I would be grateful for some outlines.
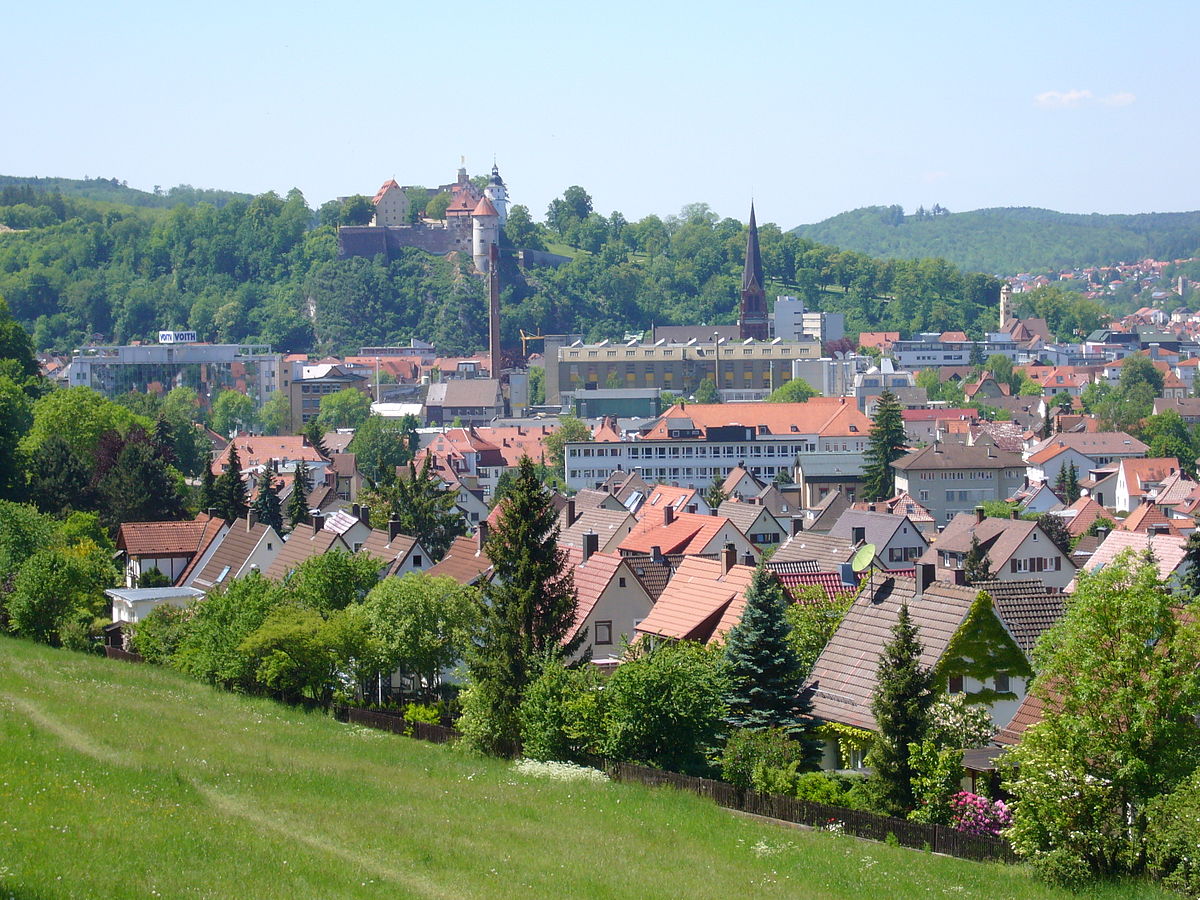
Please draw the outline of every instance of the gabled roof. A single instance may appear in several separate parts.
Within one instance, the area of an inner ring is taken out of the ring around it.
[[[631,554],[622,556],[635,576],[647,591],[652,600],[656,600],[664,590],[677,569],[687,557],[676,554],[668,556],[664,555],[656,559],[648,554]]]
[[[727,497],[732,498],[739,484],[744,480],[748,479],[760,490],[766,487],[765,483],[746,468],[742,463],[737,463],[730,471],[720,489]]]
[[[1143,502],[1124,519],[1117,524],[1117,530],[1136,532],[1149,532],[1152,527],[1165,528],[1171,533],[1182,535],[1185,523],[1189,528],[1194,524],[1189,520],[1184,520],[1169,518],[1155,503]]]
[[[985,517],[980,521],[975,513],[960,513],[953,518],[943,531],[934,545],[923,554],[920,561],[926,563],[936,563],[941,552],[965,554],[970,550],[973,537],[978,539],[981,548],[987,556],[994,572],[1003,568],[1033,532],[1037,531],[1048,550],[1057,550],[1054,544],[1045,534],[1035,520]]]
[[[854,593],[858,590],[857,585],[846,584],[842,581],[839,573],[829,572],[782,572],[774,571],[775,576],[794,599],[800,588],[813,586],[822,588],[828,600]]]
[[[1148,551],[1152,554],[1159,577],[1164,580],[1169,579],[1186,561],[1185,550],[1187,539],[1179,535],[1161,535],[1127,531],[1112,530],[1084,565],[1086,571],[1093,572],[1104,566],[1112,563],[1121,552],[1128,549],[1140,554]]]
[[[732,500],[723,501],[717,511],[719,516],[727,518],[735,524],[741,532],[747,535],[752,534],[752,528],[765,513],[768,525],[773,522],[780,535],[786,534],[787,530],[771,513],[765,506]]]
[[[736,565],[726,572],[722,559],[690,557],[683,561],[648,615],[637,627],[638,633],[706,642],[718,639],[740,620],[745,601],[745,592],[755,571],[752,567]]]
[[[1118,472],[1124,474],[1126,486],[1130,497],[1139,497],[1148,493],[1153,486],[1163,482],[1181,469],[1177,458],[1141,458],[1139,459],[1121,459],[1119,465]]]
[[[830,537],[843,538],[852,541],[854,528],[862,528],[864,532],[863,540],[867,543],[872,544],[880,551],[906,527],[915,541],[927,546],[927,542],[915,524],[903,515],[894,515],[890,513],[847,509],[840,517],[828,533]]]
[[[1005,746],[1014,746],[1020,743],[1027,729],[1041,722],[1047,709],[1054,710],[1058,705],[1058,694],[1052,682],[1041,686],[1039,691],[1029,691],[1022,700],[1010,722],[996,733],[993,739],[995,743]],[[1050,703],[1045,702],[1041,696],[1043,690],[1049,695]]]
[[[462,585],[475,584],[482,580],[490,579],[492,564],[490,560],[480,548],[477,537],[463,536],[455,539],[444,558],[426,572],[430,575],[450,577]]]
[[[222,538],[222,532],[226,530],[227,524],[224,520],[218,517],[209,518],[206,514],[197,515],[197,520],[205,519],[205,530],[197,544],[197,550],[183,571],[174,582],[178,585],[185,585],[191,577],[194,570],[214,543]]]
[[[1039,465],[1067,450],[1074,450],[1084,456],[1139,456],[1145,453],[1149,447],[1125,432],[1064,432],[1038,442],[1029,448],[1028,463]]]
[[[906,602],[922,646],[921,665],[930,669],[939,661],[966,617],[979,592],[974,588],[935,581],[918,597],[915,579],[874,572],[816,662],[805,689],[811,698],[814,715],[818,718],[875,731],[877,726],[870,706],[877,682],[876,676],[880,653],[891,637],[902,603]]]
[[[1066,595],[1049,590],[1038,580],[1021,581],[991,581],[974,583],[973,588],[987,593],[993,602],[993,606],[998,616],[1019,648],[1030,658],[1033,648],[1041,634],[1063,617],[1066,610]]]
[[[381,578],[394,574],[414,550],[420,548],[415,538],[404,534],[398,534],[390,540],[388,530],[373,529],[363,542],[359,552],[363,554],[380,560],[385,569]]]
[[[697,501],[701,499],[699,493],[696,489],[660,484],[655,484],[636,514],[639,520],[650,514],[661,516],[661,510],[669,505],[677,512],[685,512],[690,505],[698,505]]]
[[[214,459],[212,469],[215,474],[221,474],[230,454],[230,447],[236,446],[241,466],[243,471],[262,465],[269,464],[273,458],[288,461],[304,460],[308,465],[327,462],[327,459],[311,446],[303,436],[255,436],[238,434]]]
[[[946,442],[937,442],[926,447],[912,452],[893,463],[893,468],[901,471],[914,470],[934,470],[1024,468],[1025,464],[1020,454],[1000,449]]]
[[[270,535],[273,552],[280,552],[285,541],[269,526],[259,522],[250,527],[246,518],[239,518],[234,521],[209,559],[189,577],[191,585],[206,590],[245,574],[245,567],[252,553],[262,540]]]
[[[668,525],[652,516],[646,516],[618,546],[623,553],[649,553],[657,546],[662,553],[692,555],[703,552],[726,525],[738,530],[726,517],[684,513],[675,513],[674,521]]]
[[[596,506],[577,511],[576,519],[569,527],[565,527],[565,515],[560,513],[559,520],[560,533],[558,540],[559,547],[574,547],[583,549],[583,534],[590,532],[599,535],[599,546],[604,549],[616,535],[628,535],[636,524],[635,518],[625,509],[618,511]]]
[[[325,530],[313,532],[311,527],[301,526],[290,534],[265,574],[269,579],[281,581],[307,560],[335,550],[351,551],[339,534]]]
[[[848,538],[804,531],[795,535],[777,549],[768,564],[768,568],[774,569],[777,564],[788,562],[814,562],[818,565],[816,571],[838,571],[841,564],[848,563],[854,554],[855,548]]]
[[[617,554],[595,553],[584,563],[581,550],[577,548],[568,548],[568,564],[572,573],[577,597],[575,621],[565,640],[569,641],[574,637],[595,608],[601,597],[618,572],[633,571],[628,569],[625,560]],[[635,575],[632,580],[642,591],[646,590]]]
[[[1110,518],[1108,511],[1089,496],[1082,496],[1070,506],[1066,510],[1056,514],[1063,518],[1069,534],[1073,537],[1078,537],[1084,534],[1100,518]]]
[[[205,513],[193,520],[122,523],[119,527],[116,542],[117,549],[124,550],[130,557],[179,557],[201,553],[218,529],[210,528],[210,519]]]

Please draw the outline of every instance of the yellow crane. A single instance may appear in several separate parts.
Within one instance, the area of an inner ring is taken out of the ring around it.
[[[525,358],[528,358],[528,342],[538,340],[544,340],[545,336],[540,331],[536,334],[528,334],[522,328],[520,331],[520,337],[522,345],[522,353]]]

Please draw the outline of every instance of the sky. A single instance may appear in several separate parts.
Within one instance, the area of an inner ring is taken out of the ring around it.
[[[358,2],[50,3],[11,4],[3,16],[7,35],[0,82],[0,174],[116,178],[144,190],[181,184],[258,193],[299,187],[312,207],[337,196],[374,193],[386,179],[429,186],[452,181],[462,158],[471,174],[487,173],[495,159],[514,203],[525,203],[539,220],[551,199],[573,184],[585,187],[599,212],[619,211],[628,219],[677,213],[684,204],[703,201],[721,215],[745,220],[753,197],[760,220],[789,228],[866,205],[941,206],[957,211],[996,206],[1035,206],[1077,213],[1180,211],[1200,208],[1197,68],[1189,43],[1200,27],[1200,2],[1124,2],[760,2],[453,3]]]

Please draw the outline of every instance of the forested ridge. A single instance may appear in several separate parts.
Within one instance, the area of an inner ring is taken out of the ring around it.
[[[890,260],[938,256],[966,269],[1002,275],[1113,264],[1149,258],[1170,260],[1200,255],[1200,212],[1091,215],[1069,214],[1029,207],[992,208],[953,214],[939,206],[907,215],[900,206],[867,206],[792,230],[796,235]]]
[[[119,343],[152,338],[159,329],[195,329],[202,341],[267,342],[280,351],[344,352],[366,344],[395,343],[419,336],[448,353],[476,352],[486,344],[485,286],[464,256],[437,257],[409,249],[392,259],[337,259],[336,202],[313,210],[299,191],[250,197],[185,195],[170,209],[97,200],[33,184],[0,185],[0,223],[13,230],[0,231],[0,291],[17,319],[32,332],[36,348],[66,351],[91,339]],[[519,270],[509,253],[504,260],[503,326],[506,343],[516,345],[518,330],[581,334],[589,339],[616,338],[660,324],[715,324],[735,322],[747,227],[736,219],[720,219],[704,204],[688,205],[677,215],[627,222],[619,212],[601,216],[584,189],[574,186],[551,204],[542,225],[522,206],[512,208],[505,243],[510,247],[547,247],[573,257],[561,267]],[[818,244],[768,223],[759,228],[768,295],[794,294],[821,310],[846,313],[847,332],[956,328],[980,335],[993,316],[999,283],[988,276],[963,272],[942,260],[884,261]]]

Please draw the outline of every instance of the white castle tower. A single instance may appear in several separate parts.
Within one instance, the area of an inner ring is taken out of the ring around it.
[[[477,270],[484,273],[489,271],[490,247],[499,243],[500,216],[489,197],[485,195],[479,202],[472,213],[472,247],[474,264]]]
[[[508,201],[506,189],[498,171],[498,167],[494,164],[489,182],[484,191],[485,196],[489,199],[499,219],[499,223],[502,227],[507,222],[507,213]]]

